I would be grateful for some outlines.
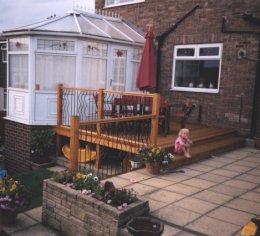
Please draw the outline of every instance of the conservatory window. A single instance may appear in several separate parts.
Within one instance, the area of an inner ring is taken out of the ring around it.
[[[204,92],[209,93],[216,93],[219,91],[220,73],[221,64],[222,44],[201,44],[197,45],[186,45],[176,46],[174,50],[173,71],[172,89],[178,91]]]
[[[133,48],[132,51],[131,64],[132,62],[132,68],[131,73],[132,71],[131,80],[130,91],[139,91],[139,90],[136,85],[137,73],[138,73],[139,65],[141,60],[143,49],[141,48]]]
[[[82,78],[81,83],[82,87],[89,88],[105,88],[105,84],[107,63],[107,53],[108,47],[106,43],[104,43],[93,41],[84,41],[83,44],[83,51],[82,72]]]
[[[64,86],[69,87],[74,87],[75,82],[76,64],[76,58],[73,56],[56,55],[40,54],[36,54],[36,89],[44,90],[48,90],[52,91],[57,89],[57,85],[62,81]]]
[[[145,0],[105,0],[105,7],[116,6],[125,5],[138,3],[145,2]]]
[[[71,41],[62,40],[58,40],[42,39],[38,39],[37,42],[37,48],[38,50],[51,51],[64,51],[73,52],[75,49],[75,42]]]
[[[11,38],[9,41],[9,51],[28,51],[29,49],[29,38]]]
[[[7,61],[7,49],[6,44],[3,44],[1,47],[1,58],[3,63],[6,63]]]
[[[9,87],[25,89],[28,89],[28,55],[22,54],[17,54],[19,55],[13,54],[11,55],[9,55]]]

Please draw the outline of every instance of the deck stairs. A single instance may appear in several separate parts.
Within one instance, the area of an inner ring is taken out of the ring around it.
[[[192,158],[188,159],[181,155],[174,154],[175,158],[175,160],[171,167],[174,168],[180,167],[200,160],[205,159],[218,154],[238,148],[245,146],[245,137],[239,136],[235,130],[218,128],[202,126],[195,125],[189,124],[187,126],[190,130],[191,134],[191,138],[193,142],[193,144],[191,148],[191,152]],[[172,137],[164,138],[159,137],[158,141],[158,145],[164,148],[170,152],[174,153],[174,146],[173,148],[174,140],[176,139],[178,131],[173,132]]]

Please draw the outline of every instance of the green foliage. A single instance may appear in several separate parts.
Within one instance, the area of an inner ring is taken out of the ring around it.
[[[54,147],[54,142],[55,132],[50,129],[36,129],[31,132],[31,151],[32,157],[43,157],[48,155],[53,147]]]
[[[46,179],[50,178],[52,176],[52,172],[46,169],[42,168],[43,169],[39,169],[26,172],[15,176],[14,178],[15,178],[25,185],[30,192],[31,194],[31,200],[28,208],[30,209],[41,206],[42,204],[43,184],[43,180]]]

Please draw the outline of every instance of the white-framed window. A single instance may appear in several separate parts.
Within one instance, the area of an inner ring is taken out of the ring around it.
[[[50,39],[38,39],[37,42],[37,48],[38,50],[49,51],[53,51],[74,52],[75,50],[75,42],[73,41],[64,40]]]
[[[2,63],[7,63],[7,48],[6,44],[2,44],[4,45],[1,45],[1,55]]]
[[[145,0],[105,0],[105,7],[112,7],[125,5],[134,4],[138,3],[145,2]]]
[[[174,47],[173,64],[172,90],[179,91],[195,92],[214,93],[218,93],[219,89],[220,79],[221,66],[222,48],[222,44],[199,44],[195,45],[178,45]]]
[[[28,71],[28,55],[26,54],[9,54],[9,87],[24,89],[28,89],[28,80],[29,76]]]
[[[106,84],[107,61],[108,53],[108,47],[107,43],[100,42],[96,41],[88,40],[87,41],[83,41],[83,50],[82,69],[82,73],[81,86],[87,88],[105,88]]]
[[[143,48],[132,48],[131,62],[132,66],[131,75],[131,82],[130,91],[139,91],[139,90],[136,85],[137,75],[141,59],[143,50]]]

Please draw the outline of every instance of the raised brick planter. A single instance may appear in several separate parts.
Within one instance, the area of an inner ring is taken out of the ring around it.
[[[109,235],[113,236],[120,235],[121,230],[132,217],[137,216],[145,215],[149,213],[149,205],[148,201],[139,200],[131,204],[125,209],[121,211],[92,197],[82,195],[82,194],[70,188],[56,182],[50,179],[44,181],[43,196],[42,222],[59,231],[64,235],[93,235],[97,236],[102,235]]]

